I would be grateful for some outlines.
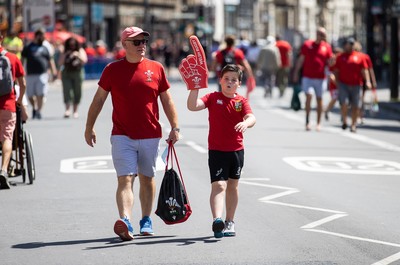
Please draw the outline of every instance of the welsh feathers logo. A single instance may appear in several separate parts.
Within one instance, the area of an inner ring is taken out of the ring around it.
[[[192,80],[194,83],[195,89],[201,88],[199,83],[201,82],[202,78],[201,78],[197,76],[195,76]]]
[[[178,208],[182,208],[181,207],[173,197],[169,197],[169,199],[164,202],[169,206],[169,212],[173,219],[175,220],[178,213]]]
[[[152,75],[154,74],[151,70],[147,70],[147,71],[143,73],[147,76],[146,82],[151,82],[152,80]]]

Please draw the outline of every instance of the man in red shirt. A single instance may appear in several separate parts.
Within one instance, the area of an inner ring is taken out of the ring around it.
[[[311,129],[309,122],[309,115],[311,110],[312,90],[315,92],[317,103],[317,131],[320,131],[321,117],[323,109],[322,100],[322,94],[327,85],[325,72],[326,68],[329,64],[333,54],[331,47],[326,41],[326,31],[323,27],[317,29],[317,37],[315,41],[311,40],[306,40],[301,49],[301,53],[296,63],[293,77],[293,81],[296,83],[299,79],[300,69],[302,69],[302,88],[306,95],[306,131]]]
[[[12,87],[12,93],[0,96],[0,141],[2,145],[2,160],[0,174],[0,189],[11,189],[8,180],[8,167],[12,151],[12,146],[13,134],[16,122],[16,97],[14,87]],[[21,62],[15,54],[8,52],[6,52],[4,56],[8,59],[10,63],[13,83],[17,80],[20,89],[19,96],[17,100],[18,105],[22,106],[22,100],[26,89],[25,72]],[[0,52],[4,51],[2,45],[4,38],[3,31],[0,34]]]
[[[279,49],[281,61],[281,65],[277,72],[276,77],[276,85],[278,86],[280,93],[280,95],[282,98],[284,91],[288,85],[288,79],[289,71],[291,66],[292,54],[292,48],[289,42],[282,40],[280,35],[276,35],[276,47]]]
[[[130,221],[132,214],[133,200],[133,188],[134,178],[139,175],[140,189],[139,195],[142,211],[142,218],[139,223],[141,235],[150,235],[154,234],[150,217],[155,195],[155,167],[158,154],[159,143],[162,133],[159,117],[158,97],[160,98],[164,111],[169,121],[171,128],[167,141],[174,144],[179,138],[178,120],[175,106],[169,91],[170,86],[163,67],[161,63],[145,58],[146,46],[150,34],[137,27],[128,27],[121,33],[121,42],[126,52],[125,58],[111,63],[106,66],[98,83],[99,87],[90,106],[86,123],[85,138],[88,145],[93,147],[97,140],[94,125],[97,118],[109,94],[112,96],[113,113],[112,117],[113,125],[111,138],[113,163],[117,173],[118,185],[116,195],[120,219],[117,220],[114,226],[114,232],[123,240],[133,240],[133,229]]]
[[[351,115],[352,119],[351,128],[351,132],[356,132],[356,124],[360,106],[361,106],[360,95],[360,90],[364,79],[368,89],[371,88],[370,78],[368,72],[368,67],[363,54],[354,50],[354,45],[355,41],[354,38],[350,38],[345,41],[344,48],[344,52],[337,57],[335,66],[334,67],[334,74],[335,74],[339,89],[339,101],[341,106],[342,122],[343,120],[342,129],[347,129],[347,118],[348,104],[351,104]]]

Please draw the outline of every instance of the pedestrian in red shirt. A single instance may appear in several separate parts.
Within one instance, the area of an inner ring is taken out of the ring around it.
[[[292,48],[289,42],[282,40],[281,36],[280,35],[276,35],[276,47],[279,49],[281,61],[281,65],[278,70],[276,76],[276,85],[278,86],[280,93],[280,97],[282,97],[286,88],[288,85],[288,77],[291,65],[292,57]]]
[[[199,93],[199,89],[192,89],[189,94],[187,102],[188,109],[192,111],[199,111],[207,108],[209,113],[209,134],[208,138],[209,160],[209,166],[211,181],[211,187],[210,204],[213,217],[213,226],[214,237],[235,236],[234,219],[235,213],[238,203],[238,186],[240,177],[244,162],[244,156],[243,133],[249,128],[253,127],[256,123],[256,119],[246,98],[243,97],[237,93],[237,89],[241,84],[243,73],[237,65],[229,64],[222,69],[219,81],[221,88],[221,92],[215,92],[207,94],[199,99],[198,97]],[[224,208],[224,199],[226,206],[226,214],[225,223],[222,219],[222,216]]]
[[[344,52],[338,55],[334,68],[334,71],[339,89],[339,101],[341,106],[342,122],[342,129],[344,130],[348,127],[347,122],[348,105],[351,104],[351,116],[352,120],[351,127],[351,132],[356,132],[356,124],[360,106],[361,108],[360,91],[364,79],[366,81],[366,85],[368,89],[371,87],[370,78],[368,72],[368,67],[363,54],[354,50],[354,45],[355,41],[354,38],[349,38],[345,41],[344,48]]]
[[[368,67],[368,71],[370,78],[372,88],[373,99],[373,103],[372,101],[373,107],[378,105],[377,91],[376,93],[377,83],[375,73],[373,67],[372,61],[369,55],[365,53],[362,52],[362,46],[360,42],[356,41],[354,45],[354,49],[359,52],[363,55]],[[361,102],[362,104],[360,110],[359,116],[361,124],[365,123],[364,122],[363,115],[364,117],[365,105],[365,95],[367,90],[366,81],[367,80],[363,80],[362,92],[361,97]]]
[[[330,120],[329,119],[329,113],[332,109],[336,103],[337,99],[338,101],[339,93],[336,81],[335,76],[333,72],[334,68],[334,65],[336,61],[336,56],[342,52],[344,51],[340,48],[335,48],[334,51],[334,56],[329,67],[328,85],[328,89],[331,97],[331,99],[326,108],[324,111],[326,121]]]
[[[0,175],[0,189],[10,189],[10,185],[8,179],[8,168],[11,156],[12,150],[13,133],[16,125],[16,104],[23,107],[22,100],[26,90],[25,72],[22,63],[14,53],[8,52],[2,47],[2,44],[5,36],[5,32],[0,32],[0,50],[1,56],[5,56],[5,60],[8,60],[11,69],[12,81],[13,82],[17,81],[19,86],[19,96],[17,102],[13,84],[10,84],[11,93],[0,96],[0,137],[2,156]],[[3,77],[7,75],[7,73],[2,73]]]
[[[316,128],[318,132],[321,127],[321,117],[323,109],[322,96],[324,90],[325,92],[327,84],[325,71],[333,55],[331,47],[326,41],[326,30],[320,26],[317,31],[317,36],[316,40],[308,40],[301,46],[301,53],[296,63],[293,75],[293,81],[298,83],[300,69],[302,69],[302,88],[306,95],[306,129],[307,131],[311,129],[309,121],[309,117],[311,109],[312,91],[313,89],[316,96],[317,106],[317,124]]]
[[[215,72],[218,78],[220,78],[222,68],[228,64],[236,64],[240,66],[247,76],[248,80],[249,80],[255,84],[253,72],[251,67],[245,56],[245,55],[241,49],[235,47],[235,37],[232,35],[228,35],[225,39],[226,48],[216,51],[211,67],[211,70]],[[221,91],[221,87],[219,84],[219,91]],[[254,86],[252,89],[248,89],[250,90],[254,89]],[[248,91],[248,95],[249,93],[252,91]]]
[[[142,210],[142,218],[139,223],[141,235],[153,235],[152,222],[150,218],[155,194],[156,185],[154,180],[159,144],[162,134],[161,126],[159,122],[159,114],[158,97],[172,128],[166,141],[175,144],[179,137],[178,119],[174,103],[169,91],[170,86],[163,67],[161,63],[145,58],[146,48],[150,34],[137,27],[128,27],[121,33],[121,42],[126,52],[125,58],[112,62],[106,66],[98,82],[99,86],[88,111],[85,134],[85,139],[88,145],[93,147],[97,140],[94,124],[109,94],[111,94],[113,110],[112,118],[113,124],[111,139],[113,163],[117,173],[118,185],[116,195],[120,219],[114,224],[114,232],[123,240],[133,240],[133,228],[131,222],[133,202],[134,202],[133,187],[135,177],[139,175],[140,189],[140,199]]]

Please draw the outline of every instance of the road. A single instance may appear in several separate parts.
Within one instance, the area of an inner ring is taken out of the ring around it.
[[[383,114],[376,118],[370,119],[354,134],[340,129],[340,118],[335,110],[320,132],[304,130],[304,111],[295,112],[287,108],[289,94],[283,99],[263,99],[262,89],[258,88],[251,96],[251,104],[257,119],[257,125],[245,133],[245,165],[240,185],[240,200],[236,218],[237,237],[214,239],[211,230],[211,215],[208,202],[210,189],[207,160],[208,111],[192,113],[186,110],[187,91],[182,82],[173,81],[171,90],[178,110],[182,137],[176,147],[193,212],[188,221],[183,224],[168,226],[153,214],[155,237],[139,237],[129,242],[121,242],[112,231],[117,215],[115,200],[116,181],[110,158],[111,100],[107,101],[96,125],[98,143],[93,149],[85,144],[83,135],[87,110],[96,89],[95,81],[86,81],[79,119],[64,119],[60,83],[52,84],[42,119],[29,121],[26,128],[33,136],[37,175],[34,185],[24,185],[19,178],[12,179],[16,185],[0,194],[0,265],[73,264],[270,264],[283,265],[324,264],[367,265],[400,264],[400,209],[398,188],[400,184],[400,123]],[[134,229],[137,234],[140,212],[138,200],[134,210]],[[157,181],[159,187],[163,173],[163,164],[159,161]],[[162,112],[161,119],[166,135],[169,128],[166,117]],[[163,141],[159,150],[163,151],[166,146]]]

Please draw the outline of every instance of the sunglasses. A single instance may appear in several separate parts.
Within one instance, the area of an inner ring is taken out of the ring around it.
[[[134,46],[138,46],[142,44],[147,44],[148,42],[148,40],[147,39],[143,39],[141,40],[125,40],[131,42],[132,42]]]

